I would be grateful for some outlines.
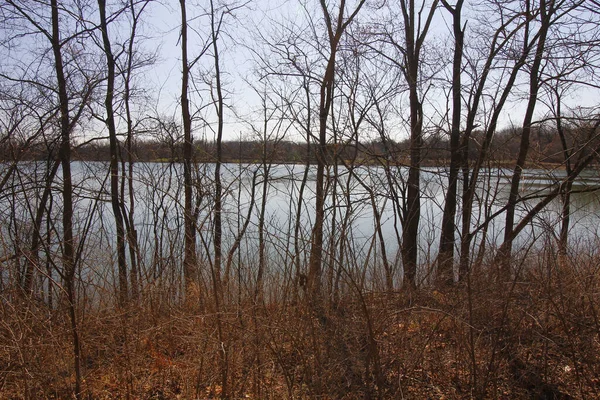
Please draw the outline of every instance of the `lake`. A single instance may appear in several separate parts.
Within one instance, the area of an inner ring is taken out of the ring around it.
[[[399,241],[402,229],[398,210],[403,207],[402,193],[407,173],[407,168],[394,167],[387,176],[383,167],[363,166],[352,169],[330,166],[328,172],[325,229],[325,261],[339,257],[341,249],[345,249],[344,261],[348,269],[373,268],[382,261],[382,247],[376,235],[375,209],[379,212],[386,256],[400,276]],[[167,271],[180,271],[183,254],[183,171],[180,163],[136,163],[134,167],[133,193],[135,201],[134,218],[140,250],[144,278],[150,280],[160,277]],[[296,250],[304,266],[308,255],[314,212],[315,167],[310,167],[301,205],[297,238],[295,234],[299,198],[305,165],[270,165],[268,172],[265,211],[265,240],[269,271],[276,275],[292,273]],[[97,162],[73,162],[73,173],[75,204],[75,232],[81,246],[82,266],[88,279],[109,279],[106,267],[115,265],[114,221],[109,199],[108,164]],[[258,261],[259,221],[265,173],[261,164],[224,164],[222,168],[223,192],[223,250],[225,257],[244,226],[251,206],[250,218],[239,247],[232,260],[239,273],[244,267],[249,278]],[[0,258],[9,257],[20,243],[29,243],[33,218],[40,200],[46,168],[45,163],[23,163],[0,199],[0,214],[3,236]],[[437,253],[447,174],[446,168],[424,168],[421,175],[422,200],[419,242],[419,263],[424,266],[431,264]],[[200,262],[212,261],[212,208],[214,200],[214,164],[199,164],[195,172],[198,216],[198,250]],[[584,246],[598,238],[600,223],[600,205],[597,192],[573,193],[570,241],[574,246]],[[473,221],[473,228],[506,203],[511,170],[491,169],[483,172],[479,185]],[[560,228],[561,201],[558,197],[517,237],[516,246],[531,245],[538,248],[554,242]],[[58,252],[61,212],[59,170],[49,205],[50,218],[45,221],[44,232],[50,243],[46,250],[49,254]],[[543,194],[548,185],[564,177],[563,171],[526,170],[522,186],[522,195]],[[504,214],[491,221],[485,240],[487,246],[498,245],[502,241]],[[578,190],[594,187],[598,182],[595,172],[590,171],[575,185]],[[516,221],[533,206],[537,199],[518,204]],[[130,210],[129,193],[125,190],[126,208]],[[472,243],[477,247],[483,238],[479,234]],[[251,196],[254,175],[255,187],[254,205]],[[394,180],[395,194],[390,190],[389,179]]]

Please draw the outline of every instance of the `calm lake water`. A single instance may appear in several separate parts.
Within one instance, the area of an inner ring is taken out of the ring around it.
[[[326,241],[337,245],[341,235],[340,227],[347,223],[347,248],[352,249],[353,262],[358,263],[381,257],[381,247],[376,236],[374,206],[380,215],[387,259],[398,265],[398,237],[401,233],[401,222],[395,204],[402,207],[402,187],[408,171],[401,167],[393,169],[397,198],[391,193],[384,169],[370,166],[350,170],[337,166],[337,180],[333,179],[334,167],[329,170],[326,225]],[[181,164],[151,163],[134,164],[135,221],[142,256],[147,265],[160,264],[165,266],[181,263],[183,240],[183,173]],[[298,242],[302,256],[306,258],[314,214],[314,182],[315,168],[311,167],[301,206],[300,228],[297,240],[294,234],[300,189],[305,167],[301,165],[272,165],[268,172],[265,217],[265,238],[271,267],[285,269],[290,265]],[[86,237],[82,250],[82,261],[89,266],[114,264],[114,228],[108,190],[107,163],[73,162],[76,230],[78,239]],[[224,164],[222,168],[224,254],[228,251],[244,225],[251,205],[250,220],[235,258],[236,264],[252,266],[257,263],[258,225],[263,193],[264,173],[262,166],[251,164]],[[0,213],[4,234],[1,258],[13,251],[11,243],[30,232],[32,217],[41,196],[43,179],[47,169],[43,163],[22,164],[10,187],[5,189],[0,200]],[[447,174],[445,169],[427,168],[422,171],[422,202],[419,240],[420,248],[419,263],[426,264],[436,257]],[[198,246],[200,258],[209,261],[212,253],[212,207],[214,199],[214,164],[202,164],[197,167],[195,183],[198,196]],[[600,203],[596,192],[575,193],[572,198],[571,244],[584,245],[598,237],[600,225]],[[486,170],[480,182],[473,222],[474,227],[505,204],[508,193],[510,170]],[[559,233],[561,201],[556,198],[518,238],[517,244],[549,245]],[[527,170],[522,185],[522,195],[543,194],[547,184],[562,178],[565,172],[556,171],[552,173],[539,170]],[[60,170],[49,206],[54,217],[45,225],[49,232],[60,231]],[[486,240],[487,246],[501,243],[505,215],[501,214],[490,223]],[[595,172],[588,172],[578,183],[576,189],[584,189],[597,183]],[[518,215],[524,215],[538,200],[532,200],[519,204]],[[252,182],[255,174],[255,205],[251,204]],[[126,189],[125,198],[129,209],[129,194]],[[475,247],[481,241],[479,236],[474,242]]]

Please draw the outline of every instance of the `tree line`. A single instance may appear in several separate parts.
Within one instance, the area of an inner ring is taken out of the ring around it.
[[[327,154],[336,154],[337,158],[348,161],[357,153],[355,164],[376,165],[381,164],[381,159],[393,154],[392,163],[402,166],[407,165],[410,146],[409,140],[396,141],[390,140],[385,143],[376,139],[340,149],[340,145],[328,144]],[[561,137],[554,128],[543,127],[535,130],[531,142],[532,152],[528,155],[527,168],[548,167],[562,168],[563,160],[561,156]],[[183,148],[182,144],[148,138],[135,141],[131,146],[132,162],[180,162],[183,158]],[[266,149],[271,163],[316,163],[314,148],[307,152],[305,143],[286,140],[266,141]],[[257,140],[225,140],[222,144],[223,160],[228,163],[259,163],[263,156],[264,143]],[[492,160],[497,166],[508,165],[517,156],[521,130],[514,128],[498,131],[490,146],[493,156]],[[439,167],[448,166],[450,161],[450,144],[441,131],[424,139],[423,149],[425,153],[423,165],[427,167]],[[1,159],[9,163],[16,151],[23,151],[22,160],[29,161],[42,161],[51,157],[45,144],[38,142],[30,143],[25,146],[14,140],[5,140],[0,150]],[[110,161],[110,145],[101,139],[73,146],[73,161]],[[216,147],[214,142],[196,141],[194,145],[194,161],[198,163],[209,163],[215,160]],[[475,162],[477,155],[476,147],[478,140],[483,137],[483,132],[475,132],[471,140],[469,160]],[[573,138],[587,134],[584,126],[570,128]]]

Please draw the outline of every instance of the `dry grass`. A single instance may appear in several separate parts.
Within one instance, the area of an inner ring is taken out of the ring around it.
[[[244,298],[229,302],[218,314],[212,307],[208,292],[191,305],[157,307],[155,302],[144,302],[120,312],[111,307],[80,309],[79,321],[82,344],[84,388],[83,398],[102,399],[248,398],[259,399],[301,398],[341,399],[368,398],[445,399],[496,398],[597,398],[599,394],[600,355],[598,307],[600,300],[600,278],[597,258],[580,256],[564,263],[540,253],[540,257],[515,266],[520,272],[513,282],[493,282],[482,269],[469,285],[410,293],[348,293],[336,303],[316,307],[300,294],[298,300],[256,304]],[[68,322],[63,311],[51,311],[30,301],[22,304],[5,297],[1,300],[0,357],[0,397],[10,399],[73,398],[74,379]]]

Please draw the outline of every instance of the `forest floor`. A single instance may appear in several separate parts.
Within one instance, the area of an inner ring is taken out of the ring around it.
[[[261,301],[250,300],[252,291],[246,295],[224,296],[218,313],[209,292],[181,305],[164,300],[170,296],[157,289],[145,291],[139,303],[126,309],[79,303],[78,327],[81,343],[82,394],[83,399],[190,399],[215,398],[277,399],[288,398],[348,399],[369,398],[398,399],[569,399],[587,399],[600,397],[600,323],[598,319],[600,299],[600,275],[595,257],[579,257],[577,262],[565,264],[546,260],[531,260],[511,282],[499,282],[491,278],[491,271],[474,271],[469,282],[451,287],[390,293],[344,289],[338,299],[314,301],[300,290],[286,292],[283,286],[266,294]],[[0,399],[74,399],[74,364],[70,325],[63,308],[38,307],[33,301],[21,304],[3,299],[0,303]]]

